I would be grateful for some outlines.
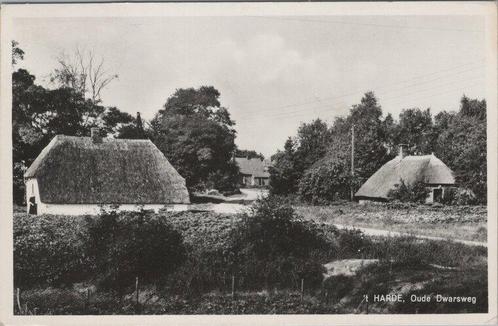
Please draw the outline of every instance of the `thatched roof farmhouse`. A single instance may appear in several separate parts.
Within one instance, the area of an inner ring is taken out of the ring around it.
[[[157,147],[149,140],[110,139],[98,137],[97,131],[92,130],[92,137],[80,137],[57,135],[42,151],[25,173],[28,210],[35,214],[98,214],[102,205],[119,205],[119,209],[132,210],[142,208],[157,209],[169,204],[182,204],[189,203],[189,196],[184,180]]]
[[[259,158],[239,157],[235,157],[235,161],[239,167],[240,172],[239,177],[239,181],[241,185],[246,186],[268,186],[270,174],[269,173],[269,167],[271,164],[269,160]]]
[[[452,170],[444,163],[433,154],[420,156],[404,156],[401,148],[398,156],[384,165],[367,180],[355,194],[355,198],[361,202],[366,200],[377,201],[387,201],[389,191],[395,188],[395,185],[400,183],[401,179],[407,185],[412,185],[420,181],[430,189],[430,194],[426,201],[431,202],[438,201],[444,197],[445,188],[455,184],[455,179]]]

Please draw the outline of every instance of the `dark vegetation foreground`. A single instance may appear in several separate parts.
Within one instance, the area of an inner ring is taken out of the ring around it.
[[[36,216],[14,213],[14,285],[20,296],[14,295],[14,313],[21,314],[233,314],[344,313],[446,313],[487,312],[487,248],[471,247],[447,241],[423,241],[412,238],[370,238],[357,231],[339,230],[330,225],[306,220],[297,215],[290,206],[274,198],[258,201],[251,214],[238,216],[188,212],[176,213],[167,212],[105,213],[98,217]],[[375,263],[364,267],[353,273],[339,274],[325,270],[324,264],[341,260],[347,264],[349,259],[378,259]],[[410,302],[411,294],[422,296],[476,296],[476,303]],[[371,302],[376,295],[402,294],[406,302]],[[370,298],[368,306],[363,299],[366,294]]]

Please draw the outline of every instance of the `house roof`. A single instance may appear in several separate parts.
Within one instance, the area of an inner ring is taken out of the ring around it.
[[[450,185],[455,183],[455,181],[452,170],[447,166],[443,162],[433,155],[426,155],[422,156],[407,156],[403,158],[398,156],[384,165],[367,180],[356,193],[354,197],[367,197],[372,198],[387,199],[389,191],[403,180],[405,184],[412,185],[417,182],[422,182],[426,184],[441,185]]]
[[[255,177],[269,178],[268,168],[271,163],[267,160],[261,160],[260,158],[256,158],[236,157],[235,160],[240,169],[240,173],[248,175],[252,175]]]
[[[189,197],[184,180],[169,162],[159,149],[149,140],[108,139],[104,138],[101,143],[94,143],[90,137],[78,137],[57,135],[52,140],[42,151],[25,173],[25,178],[37,178],[41,202],[46,203],[71,204],[152,204],[189,203]]]

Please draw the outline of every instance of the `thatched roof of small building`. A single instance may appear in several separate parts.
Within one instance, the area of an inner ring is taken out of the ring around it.
[[[381,199],[385,200],[388,199],[388,192],[403,180],[406,185],[412,185],[418,182],[422,182],[428,185],[452,185],[456,183],[451,169],[439,159],[433,155],[425,155],[423,156],[407,156],[403,158],[398,156],[384,165],[367,180],[356,193],[355,197],[359,199],[364,198]]]
[[[269,178],[268,168],[271,163],[267,160],[263,160],[259,158],[236,157],[235,160],[240,170],[241,174],[249,175],[253,175],[254,177]]]
[[[44,149],[25,173],[25,178],[37,178],[41,202],[46,203],[69,204],[156,204],[189,203],[189,196],[184,180],[157,147],[149,140],[109,139],[105,138],[99,143],[94,143],[90,137],[78,137],[57,135]]]

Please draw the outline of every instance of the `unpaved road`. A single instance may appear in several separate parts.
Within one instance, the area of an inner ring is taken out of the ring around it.
[[[349,230],[356,229],[362,231],[366,235],[372,236],[391,237],[412,236],[418,239],[422,239],[440,241],[444,241],[449,240],[471,246],[480,246],[487,247],[487,243],[467,240],[455,239],[448,239],[441,237],[430,236],[407,234],[409,233],[403,233],[394,231],[377,229],[360,227],[339,224],[329,223],[325,224],[331,224],[340,229],[351,229]]]

